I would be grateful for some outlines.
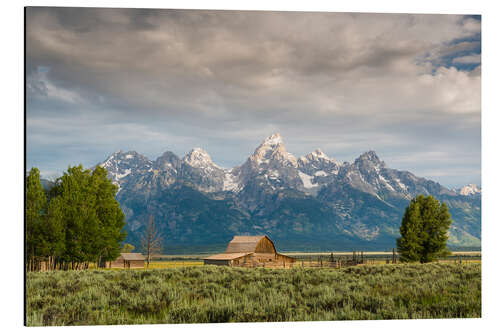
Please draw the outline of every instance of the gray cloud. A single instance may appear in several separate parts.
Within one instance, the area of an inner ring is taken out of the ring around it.
[[[181,155],[195,145],[205,148],[216,162],[227,167],[241,163],[264,137],[276,131],[281,132],[290,151],[298,156],[318,147],[340,160],[351,160],[364,151],[374,148],[391,167],[405,168],[453,187],[466,180],[480,182],[480,66],[471,72],[440,65],[440,59],[478,48],[478,41],[466,41],[480,32],[480,21],[457,15],[426,15],[155,10],[78,8],[28,8],[27,13],[27,166],[36,165],[46,172],[59,172],[69,164],[81,162],[88,166],[95,164],[117,149],[134,149],[154,158],[169,149]]]

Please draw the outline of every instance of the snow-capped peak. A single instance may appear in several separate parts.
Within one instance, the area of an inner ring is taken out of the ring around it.
[[[311,153],[311,155],[312,155],[319,158],[323,158],[327,159],[328,157],[321,149],[317,148],[316,150]]]
[[[281,135],[278,133],[274,133],[263,141],[261,145],[275,146],[283,143],[283,141]]]
[[[276,160],[290,164],[293,166],[297,166],[297,161],[295,157],[287,151],[282,139],[279,133],[275,133],[264,140],[254,153],[250,158],[252,160],[258,164],[268,163],[272,160]]]
[[[335,159],[329,157],[319,148],[308,154],[304,157],[301,157],[302,160],[317,161],[325,160],[328,161],[332,162],[337,163]]]
[[[147,158],[140,154],[135,151],[131,151],[123,152],[123,150],[119,150],[114,153],[108,157],[105,161],[100,164],[100,166],[107,168],[111,167],[112,165],[118,163],[119,165],[122,161],[132,159],[138,157],[140,160],[149,161]]]
[[[469,184],[464,186],[458,191],[460,195],[462,195],[467,196],[481,193],[481,187],[475,184]]]
[[[210,155],[204,150],[198,147],[193,149],[184,156],[183,161],[189,165],[196,168],[204,167],[209,166],[219,168],[211,159]]]
[[[365,168],[369,166],[373,167],[378,170],[379,170],[386,167],[385,162],[381,161],[375,152],[375,151],[371,150],[369,151],[364,153],[357,158],[354,163],[360,167],[365,167]]]
[[[146,157],[134,151],[130,151],[124,152],[120,150],[111,155],[103,162],[98,165],[105,168],[108,172],[108,176],[114,184],[118,185],[120,191],[122,183],[130,177],[127,176],[146,172],[151,168],[153,163]]]

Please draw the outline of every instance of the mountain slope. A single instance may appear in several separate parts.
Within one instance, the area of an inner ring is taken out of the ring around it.
[[[129,241],[136,244],[150,213],[154,216],[165,236],[167,248],[186,249],[194,246],[199,249],[223,246],[235,234],[268,234],[284,249],[296,250],[301,249],[318,250],[385,249],[394,247],[402,215],[410,199],[420,193],[434,196],[448,204],[454,221],[450,231],[450,245],[479,247],[481,234],[481,197],[476,186],[469,191],[452,191],[436,182],[416,176],[409,172],[391,169],[372,151],[364,153],[352,163],[345,162],[341,164],[318,149],[298,159],[287,151],[280,134],[273,134],[262,142],[242,165],[226,170],[216,165],[205,150],[196,147],[181,158],[168,151],[153,161],[135,152],[117,152],[100,164],[108,169],[109,176],[120,188],[117,196],[128,222]]]

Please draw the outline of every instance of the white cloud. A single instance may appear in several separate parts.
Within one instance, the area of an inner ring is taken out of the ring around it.
[[[61,9],[29,8],[27,14],[27,66],[32,72],[40,65],[51,69],[42,80],[29,80],[28,120],[78,114],[92,121],[92,125],[77,121],[66,124],[69,133],[63,134],[53,128],[29,127],[28,137],[43,134],[46,141],[54,143],[43,148],[48,153],[57,146],[57,142],[71,140],[75,145],[98,141],[88,139],[92,134],[110,146],[113,140],[125,146],[135,146],[158,156],[165,148],[181,152],[193,143],[206,148],[217,162],[228,167],[240,163],[261,139],[275,131],[280,131],[296,155],[318,147],[332,149],[326,153],[350,157],[369,148],[397,152],[410,150],[423,151],[438,139],[443,145],[439,151],[452,150],[460,155],[454,147],[468,146],[466,139],[479,145],[481,100],[481,80],[480,65],[472,72],[444,66],[441,60],[456,53],[478,49],[480,42],[466,40],[480,32],[480,22],[460,15],[432,15],[268,12],[164,11],[101,9]],[[117,123],[142,125],[140,130],[151,135],[135,135],[133,131],[115,131]],[[434,122],[448,128],[431,134]],[[426,137],[420,140],[415,130],[426,131]],[[445,158],[439,165],[448,169]],[[479,166],[479,154],[472,158]],[[468,132],[462,139],[458,134]]]
[[[481,63],[481,55],[479,54],[472,54],[474,55],[469,55],[455,58],[453,59],[453,63],[466,64],[477,64]]]

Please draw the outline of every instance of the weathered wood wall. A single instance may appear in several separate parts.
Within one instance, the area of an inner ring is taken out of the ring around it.
[[[256,247],[254,252],[259,253],[276,253],[275,247],[274,246],[272,242],[266,237],[263,237],[258,243]]]
[[[144,268],[145,266],[145,261],[143,260],[129,260],[131,261],[127,261],[126,260],[127,268]]]
[[[143,268],[145,267],[144,260],[132,260],[128,261],[121,259],[123,258],[119,258],[116,260],[108,263],[107,267],[110,268]]]

